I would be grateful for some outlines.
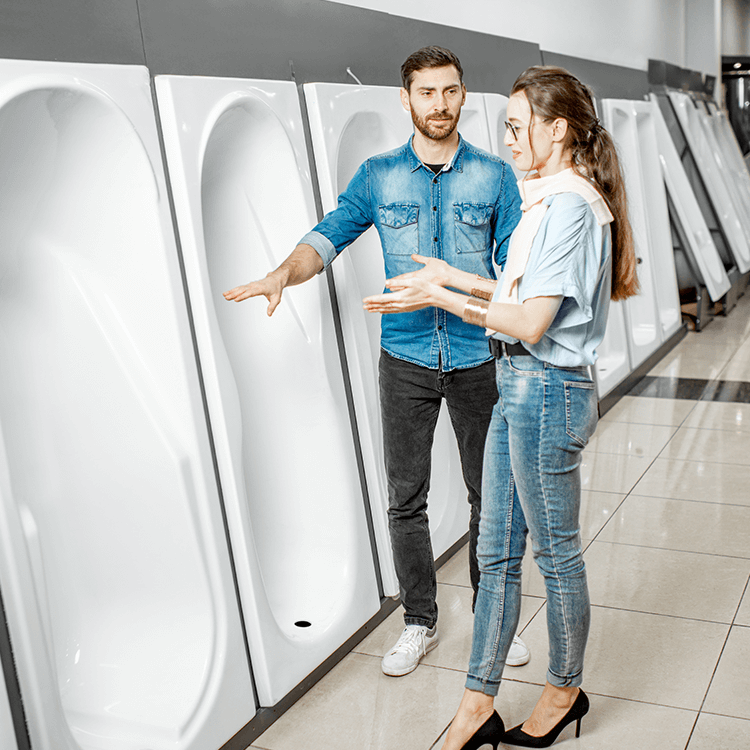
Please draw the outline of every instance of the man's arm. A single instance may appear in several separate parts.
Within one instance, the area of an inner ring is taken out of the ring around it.
[[[270,302],[266,313],[271,316],[280,302],[283,289],[288,286],[298,285],[312,278],[334,259],[336,255],[352,242],[372,224],[369,199],[369,180],[366,161],[360,167],[343,193],[339,196],[337,208],[325,216],[320,223],[305,235],[286,260],[276,269],[268,274],[264,279],[240,286],[223,293],[226,300],[238,302],[252,297],[264,295]]]
[[[323,260],[312,246],[305,244],[299,244],[279,267],[272,271],[263,279],[245,284],[223,293],[226,300],[238,302],[256,296],[265,296],[269,302],[267,313],[270,317],[280,302],[284,288],[300,284],[310,279],[322,270],[324,266]]]

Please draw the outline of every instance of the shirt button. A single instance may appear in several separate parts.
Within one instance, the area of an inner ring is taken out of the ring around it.
[[[435,242],[439,241],[438,240],[438,237],[434,237],[433,240]]]
[[[442,325],[438,325],[438,330],[442,330],[443,326],[442,328]]]
[[[437,207],[435,206],[433,206],[432,209],[433,211],[437,211]]]

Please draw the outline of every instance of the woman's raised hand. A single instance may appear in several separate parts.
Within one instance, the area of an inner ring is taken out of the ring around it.
[[[443,288],[419,276],[419,272],[398,277],[399,281],[398,286],[391,292],[364,298],[363,304],[365,311],[385,314],[389,313],[410,312],[437,304]]]
[[[400,288],[400,282],[405,279],[418,278],[443,287],[450,285],[450,276],[451,266],[443,260],[419,255],[420,254],[412,254],[411,258],[417,262],[423,264],[423,267],[415,271],[400,275],[392,278],[386,281],[386,287],[393,290]]]

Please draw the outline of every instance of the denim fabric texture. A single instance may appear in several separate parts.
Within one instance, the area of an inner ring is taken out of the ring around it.
[[[437,174],[424,165],[414,151],[410,140],[402,147],[373,157],[364,162],[339,198],[337,207],[299,241],[315,248],[327,266],[352,242],[373,224],[379,233],[383,251],[386,278],[422,268],[410,256],[414,253],[439,258],[460,269],[495,279],[493,261],[502,266],[507,255],[508,240],[520,217],[520,198],[513,171],[503,160],[471,145],[461,138],[452,162]],[[414,312],[381,316],[381,346],[394,357],[437,370],[439,361],[445,371],[475,366],[490,359],[484,331],[443,310],[428,308]]]
[[[428,524],[427,501],[431,468],[431,453],[434,430],[444,398],[458,443],[464,479],[471,508],[470,519],[469,568],[475,599],[479,580],[479,571],[476,552],[481,506],[482,467],[485,437],[497,396],[494,362],[488,362],[475,367],[448,372],[425,368],[393,357],[381,350],[380,364],[380,396],[389,500],[389,526],[395,565],[399,578],[405,623],[433,627],[437,621],[436,578]]]
[[[549,647],[548,681],[555,686],[579,686],[582,681],[583,661],[590,620],[590,605],[579,528],[581,452],[595,429],[598,417],[596,389],[585,368],[560,368],[530,356],[504,356],[497,360],[497,384],[499,398],[495,406],[485,445],[482,503],[478,555],[481,576],[475,614],[473,641],[466,688],[496,696],[507,656],[518,625],[521,601],[521,569],[528,533],[535,560],[546,582]]]

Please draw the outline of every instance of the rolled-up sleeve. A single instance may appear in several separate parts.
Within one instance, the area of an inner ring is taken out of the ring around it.
[[[299,242],[313,247],[320,256],[326,267],[335,259],[337,255],[369,228],[374,223],[370,201],[368,162],[366,161],[360,166],[344,192],[339,195],[337,208],[330,212],[310,231]]]

